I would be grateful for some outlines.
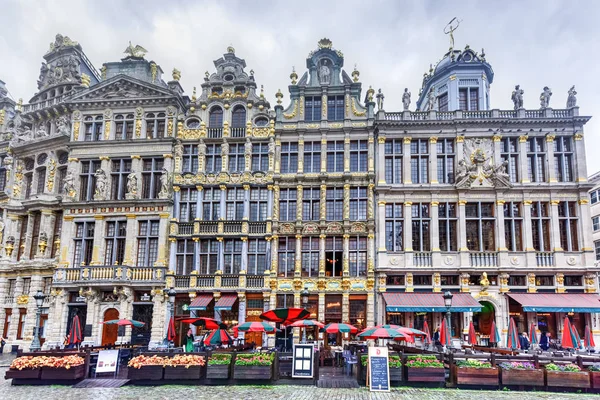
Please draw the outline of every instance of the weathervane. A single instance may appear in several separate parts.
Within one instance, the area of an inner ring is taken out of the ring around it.
[[[450,37],[450,49],[454,49],[454,39],[453,32],[457,29],[460,24],[461,20],[458,20],[455,16],[446,26],[444,29],[444,33],[449,35]]]

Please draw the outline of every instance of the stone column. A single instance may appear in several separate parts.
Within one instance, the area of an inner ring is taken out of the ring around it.
[[[278,274],[278,236],[273,234],[272,238],[271,243],[271,274],[272,272],[274,278],[271,279],[276,279],[276,278]]]
[[[176,256],[176,252],[177,240],[174,238],[169,238],[170,248],[169,254],[169,258],[168,271],[176,272],[177,261]]]
[[[197,195],[196,208],[197,209],[196,214],[194,219],[197,221],[201,221],[203,218],[203,189],[204,189],[202,185],[197,185],[196,187],[197,191]]]
[[[522,233],[525,241],[524,245],[526,253],[527,266],[532,267],[537,266],[535,249],[533,247],[532,227],[531,210],[532,200],[523,200],[523,231]]]
[[[166,266],[167,261],[166,258],[166,250],[168,246],[169,230],[169,219],[170,215],[168,212],[159,213],[160,220],[159,221],[159,238],[157,259],[154,266]],[[129,225],[129,219],[128,222]]]
[[[247,243],[248,238],[244,236],[245,237],[241,237],[242,243],[242,259],[241,270],[243,271],[247,271],[248,269],[248,241]]]
[[[298,140],[298,164],[297,173],[303,173],[304,159],[304,141],[303,136],[300,136]]]
[[[323,184],[320,187],[320,220],[325,221],[326,219],[326,194],[327,186]]]
[[[267,188],[268,192],[267,217],[267,221],[271,221],[273,218],[273,185],[268,185]]]
[[[508,265],[508,253],[509,249],[506,247],[509,245],[506,241],[504,219],[504,210],[505,200],[496,200],[496,220],[497,228],[496,237],[497,251],[499,252],[498,257],[499,265]]]
[[[438,163],[437,156],[437,143],[438,137],[432,136],[429,140],[429,182],[432,184],[438,184],[437,167]]]
[[[530,183],[528,168],[527,147],[527,136],[520,136],[519,139],[519,166],[518,164],[520,179],[521,177],[521,183]]]
[[[412,184],[411,171],[411,137],[404,137],[403,142],[403,184]]]
[[[374,301],[375,295],[372,290],[367,293],[367,301],[366,318],[367,322],[366,325],[369,326],[374,326],[375,324],[375,306]]]
[[[580,250],[584,252],[585,261],[585,265],[593,265],[595,261],[594,247],[592,233],[592,227],[589,201],[587,197],[578,200],[580,221],[578,225],[578,237],[579,243],[578,243]]]
[[[548,170],[548,182],[552,183],[557,182],[554,159],[554,143],[555,135],[551,134],[546,134],[546,145],[547,149],[546,153]]]
[[[350,185],[346,183],[343,187],[343,220],[347,221],[350,217],[349,213],[350,211]]]
[[[492,138],[493,142],[493,155],[495,164],[498,165],[501,163],[501,159],[502,143],[501,141],[502,139],[501,135],[495,134],[494,134]]]
[[[577,174],[574,178],[577,182],[587,182],[586,154],[585,153],[584,137],[582,133],[575,133],[573,137],[574,141],[575,161],[575,170]]]
[[[469,250],[467,246],[466,223],[466,209],[467,200],[459,200],[458,203],[457,218],[458,216],[458,244],[459,252],[460,266],[469,266]]]
[[[102,265],[104,262],[104,239],[105,225],[104,216],[100,215],[94,215],[95,223],[94,236],[93,247],[92,260],[90,263],[91,266],[98,265]]]
[[[273,188],[273,197],[272,204],[273,206],[272,219],[278,222],[280,213],[279,210],[279,206],[280,188],[278,185],[274,185]]]
[[[274,140],[275,147],[274,151],[269,150],[268,155],[268,168],[270,172],[280,173],[281,167],[281,142],[278,138],[275,142]]]
[[[296,218],[298,221],[302,221],[303,215],[303,186],[301,185],[297,185],[297,197],[296,202],[297,200],[296,209]]]
[[[374,173],[375,171],[375,153],[374,142],[373,133],[369,131],[368,144],[368,172],[370,173]]]
[[[347,132],[344,139],[344,172],[350,172],[350,140],[349,133]]]
[[[327,140],[323,133],[323,135],[321,141],[321,172],[327,172]]]
[[[20,243],[19,246],[24,246],[24,250],[22,255],[21,260],[30,260],[30,250],[32,246],[35,215],[33,212],[28,212],[26,222],[27,222],[25,239],[25,243]],[[37,249],[34,249],[34,255],[37,251]]]
[[[325,250],[326,244],[326,235],[322,233],[319,237],[319,277],[325,277],[326,263],[326,254]]]
[[[226,220],[226,204],[227,186],[225,185],[220,185],[219,187],[221,191],[220,204],[220,220]]]
[[[173,186],[173,198],[174,196],[173,205],[173,218],[179,220],[180,212],[180,205],[181,191],[180,193],[181,188],[178,186]]]
[[[349,235],[344,233],[343,238],[343,263],[342,261],[343,269],[343,276],[349,276]]]
[[[438,217],[439,213],[439,201],[432,201],[430,204],[430,216],[431,218],[430,222],[431,236],[430,234],[431,241],[432,261],[432,265],[436,266],[441,264],[442,259],[440,251],[439,230],[439,221]]]
[[[222,167],[222,171],[228,171],[228,166],[229,152],[224,145],[228,143],[227,142],[225,138],[221,147],[221,157]]]
[[[323,292],[319,292],[318,295],[318,320],[320,321],[324,321],[325,319],[325,293]]]
[[[72,259],[74,247],[72,244],[73,240],[71,239],[76,236],[76,227],[74,221],[74,217],[71,215],[64,215],[60,241],[61,248],[60,249],[60,260],[59,265],[63,267],[68,267]],[[78,267],[77,265],[73,265],[73,267]]]
[[[375,240],[374,238],[375,236],[373,231],[370,231],[367,237],[367,274],[374,273],[375,267]]]
[[[302,235],[296,235],[296,242],[295,263],[295,270],[294,275],[295,277],[299,277],[301,276],[302,266],[301,253],[302,255],[301,249],[302,251]]]
[[[385,223],[385,213],[386,201],[379,201],[378,204],[377,222],[376,226],[378,231],[378,252],[387,252],[386,246]]]
[[[412,201],[405,201],[404,204],[404,252],[413,252],[412,243]],[[406,259],[407,261],[413,257],[408,256]]]
[[[385,144],[386,138],[380,134],[378,137],[377,146],[377,167],[376,171],[377,181],[378,185],[386,185],[385,174]]]
[[[250,186],[246,184],[244,186],[243,184],[244,194],[244,199],[243,216],[242,220],[249,220],[250,212],[250,203],[249,205],[250,199]]]
[[[342,294],[342,322],[349,322],[350,318],[350,310],[349,297],[349,293],[345,292],[343,293]]]
[[[561,201],[557,200],[551,200],[550,203],[551,228],[551,233],[552,251],[557,252],[562,252],[564,251],[561,246],[560,233],[559,235],[560,229],[559,211],[558,207]]]
[[[135,245],[137,241],[137,222],[135,214],[126,214],[127,221],[126,224],[126,241],[125,252],[124,256],[123,265],[130,266],[136,266],[136,259],[137,255],[135,249]]]
[[[24,223],[22,214],[20,215],[9,213],[7,222],[8,222],[6,230],[7,231],[6,236],[8,239],[11,235],[14,239],[13,249],[9,256],[5,245],[5,253],[8,258],[13,261],[16,262],[18,256],[20,243],[20,233],[23,222]]]

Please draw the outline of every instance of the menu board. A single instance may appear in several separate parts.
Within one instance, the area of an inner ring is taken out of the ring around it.
[[[292,374],[292,377],[299,378],[313,378],[314,353],[314,348],[313,344],[294,344],[293,349]]]
[[[389,367],[388,360],[388,349],[385,347],[368,347],[368,378],[370,391],[390,391]]]
[[[98,355],[98,359],[96,369],[96,373],[115,372],[118,364],[119,350],[101,350]]]

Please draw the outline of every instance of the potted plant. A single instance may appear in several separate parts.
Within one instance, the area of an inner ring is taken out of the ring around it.
[[[230,366],[232,358],[232,353],[214,353],[209,356],[207,366],[207,370],[206,379],[229,379]]]
[[[5,379],[40,379],[41,369],[40,357],[23,356],[17,358],[13,360],[9,368],[6,372]]]
[[[477,360],[478,359],[466,359],[457,362],[455,366],[455,374],[458,385],[497,386],[499,379],[498,368],[492,366],[490,362]]]
[[[573,363],[561,364],[550,363],[545,366],[546,372],[547,387],[559,387],[582,388],[590,388],[590,374],[586,371],[582,371],[580,367]]]
[[[274,353],[255,353],[253,354],[237,354],[234,365],[234,379],[268,380],[272,378],[272,369],[274,357]]]
[[[541,369],[536,369],[534,363],[528,362],[512,361],[514,362],[504,362],[499,364],[501,371],[501,380],[503,385],[528,386],[544,386],[544,371]]]
[[[203,356],[188,354],[178,354],[171,358],[167,359],[164,368],[164,380],[195,380],[200,379],[203,366],[206,364]]]
[[[403,381],[402,366],[402,361],[400,356],[392,355],[388,357],[389,373],[390,382],[399,382]]]
[[[445,371],[444,364],[438,360],[438,358],[434,355],[416,355],[412,356],[407,356],[405,364],[407,368],[407,380],[410,382],[435,382],[440,383],[445,381]]]
[[[591,387],[595,389],[600,389],[600,363],[595,363],[588,368],[591,383]]]
[[[168,357],[164,357],[155,355],[152,356],[140,355],[131,359],[128,363],[128,379],[133,380],[159,380],[163,379],[164,366]]]
[[[78,355],[69,355],[67,356],[24,356],[16,358],[11,364],[5,376],[6,379],[34,379],[57,380],[76,380],[84,377],[85,373],[85,359]]]

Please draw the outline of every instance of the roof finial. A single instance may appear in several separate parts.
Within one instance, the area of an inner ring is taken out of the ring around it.
[[[449,35],[450,39],[450,51],[454,49],[454,37],[453,33],[458,27],[461,21],[456,18],[458,17],[454,17],[446,26],[444,29],[444,33]]]
[[[196,88],[195,86],[193,87],[192,100],[191,98],[192,102],[196,102],[197,98],[196,97]]]
[[[264,87],[265,86],[261,85],[261,89],[260,96],[262,98],[264,98]]]
[[[293,66],[292,69],[293,69],[291,75],[290,73],[291,84],[294,85],[297,83],[298,76],[295,70],[295,66]]]
[[[227,52],[230,53],[235,53],[235,51],[234,47],[230,44],[227,48]]]

